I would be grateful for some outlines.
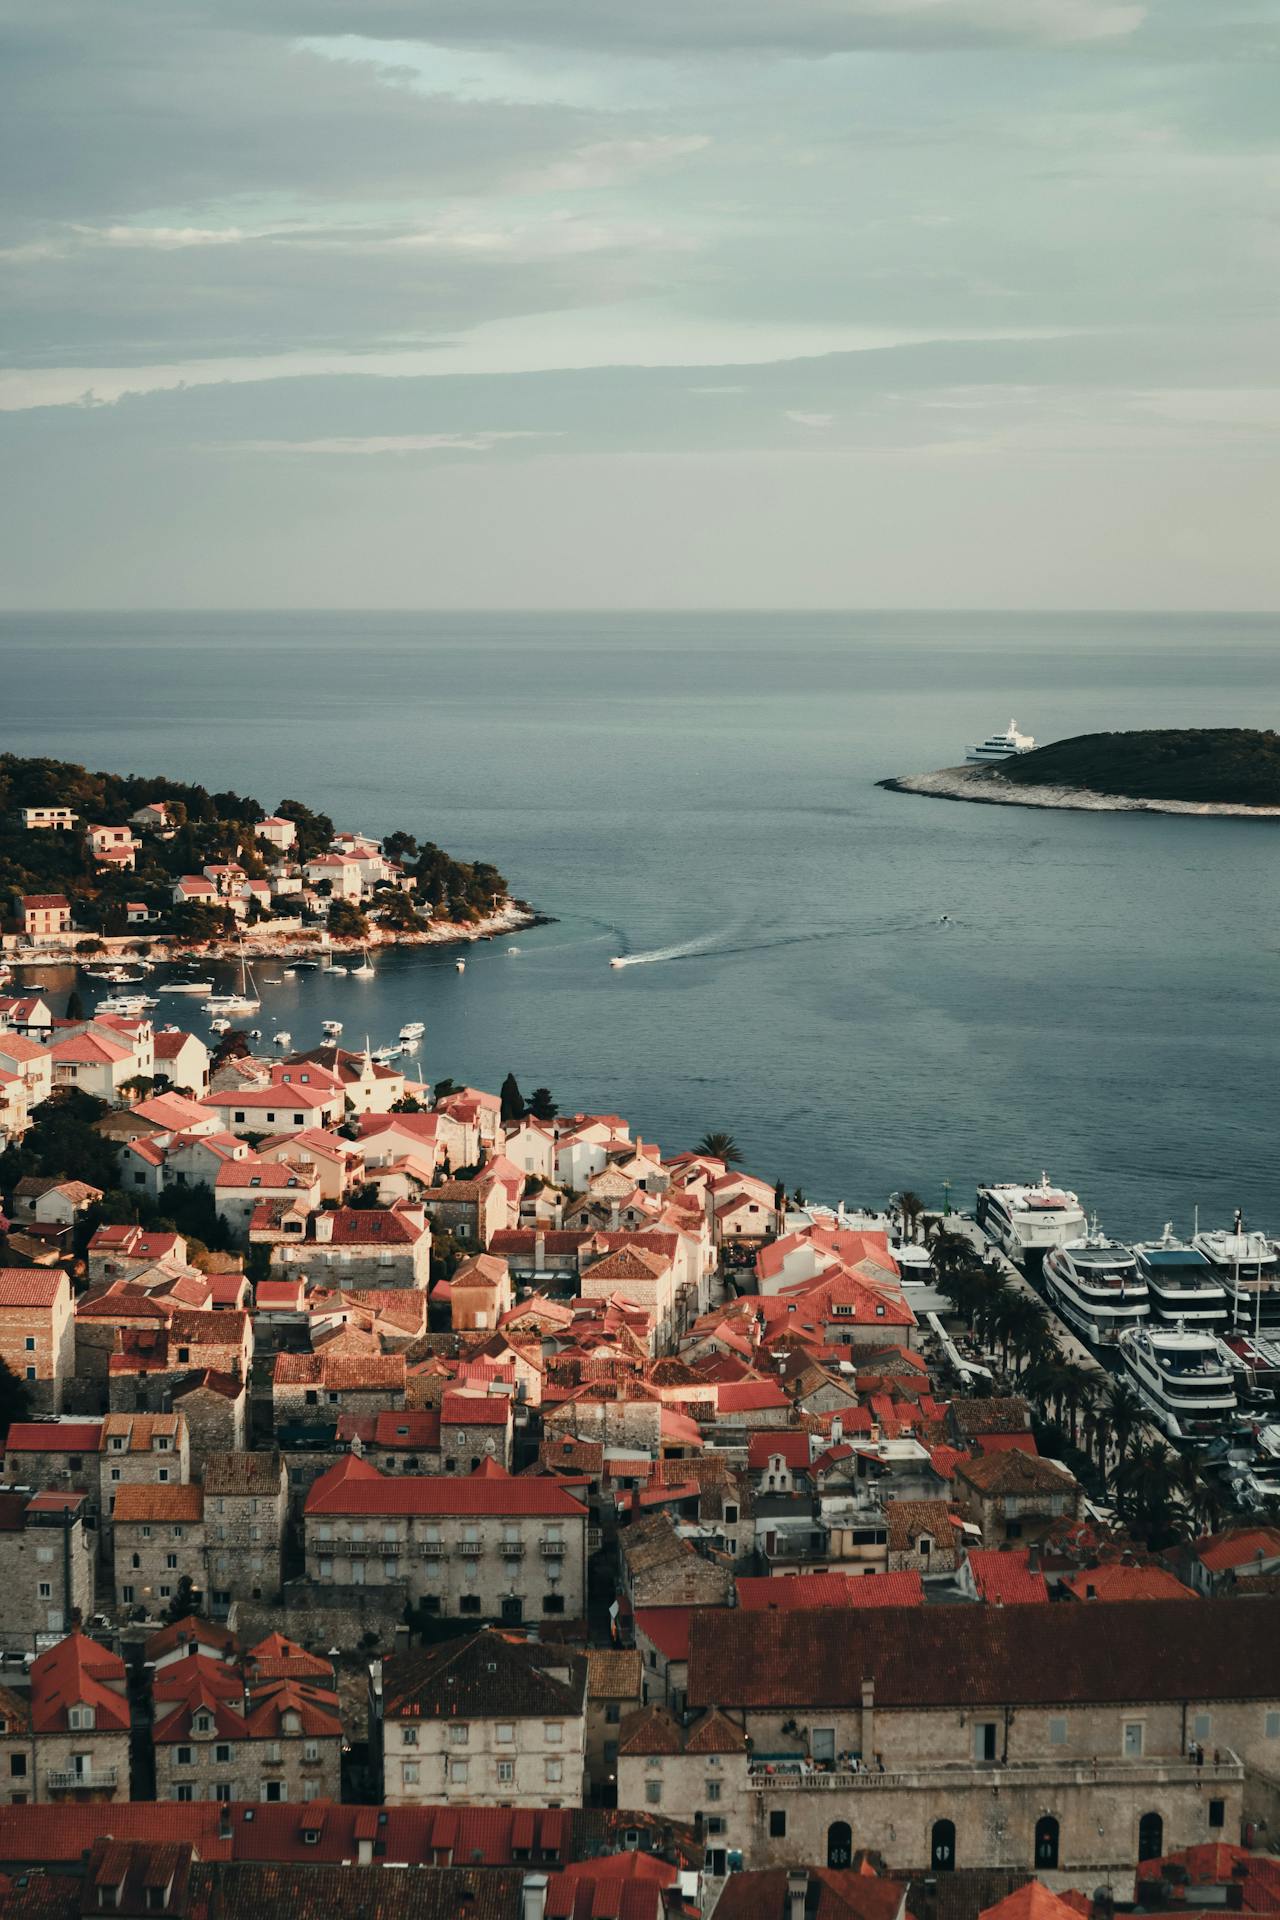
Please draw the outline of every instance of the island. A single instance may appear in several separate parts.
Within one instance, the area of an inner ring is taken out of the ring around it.
[[[271,814],[253,797],[165,778],[91,772],[74,763],[0,753],[0,927],[6,959],[53,962],[128,946],[160,958],[179,951],[301,952],[311,947],[413,944],[479,938],[536,923],[540,918],[527,902],[513,899],[505,877],[487,861],[460,861],[429,840],[400,829],[379,838],[337,828],[330,817],[295,799],[282,799]]]
[[[980,803],[1094,811],[1137,811],[1204,816],[1280,818],[1280,733],[1244,728],[1187,728],[1085,734],[1057,741],[994,764],[959,766],[877,782],[888,790]]]

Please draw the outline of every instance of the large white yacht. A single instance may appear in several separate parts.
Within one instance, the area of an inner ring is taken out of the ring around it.
[[[1035,737],[1022,734],[1017,730],[1015,721],[1011,718],[1007,730],[1002,734],[994,733],[983,742],[969,746],[966,750],[966,761],[970,763],[994,763],[1029,752],[1035,747]]]
[[[1280,1329],[1280,1251],[1264,1233],[1245,1231],[1241,1214],[1237,1213],[1233,1230],[1211,1230],[1194,1234],[1190,1245],[1204,1256],[1225,1288],[1230,1324],[1259,1332]]]
[[[1196,1329],[1215,1332],[1226,1327],[1228,1312],[1227,1294],[1220,1275],[1201,1251],[1174,1236],[1172,1223],[1166,1223],[1160,1241],[1134,1243],[1138,1269],[1147,1282],[1152,1319],[1168,1326],[1181,1324]]]
[[[1116,1345],[1119,1358],[1140,1399],[1166,1433],[1175,1440],[1200,1440],[1212,1437],[1238,1407],[1233,1376],[1214,1333],[1154,1325],[1128,1330]]]
[[[1149,1314],[1148,1290],[1131,1249],[1101,1233],[1095,1220],[1086,1236],[1050,1250],[1045,1256],[1042,1271],[1047,1293],[1064,1318],[1095,1345],[1113,1346],[1123,1332],[1144,1322]]]
[[[977,1188],[976,1221],[1012,1260],[1020,1262],[1030,1259],[1034,1261],[1049,1250],[1081,1238],[1087,1230],[1086,1216],[1075,1193],[1051,1186],[1047,1173],[1042,1173],[1039,1184],[994,1183]]]

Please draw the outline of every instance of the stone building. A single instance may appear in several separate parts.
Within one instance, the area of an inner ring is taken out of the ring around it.
[[[512,1402],[510,1394],[501,1390],[489,1393],[450,1391],[443,1395],[440,1417],[440,1446],[443,1469],[446,1473],[472,1474],[488,1460],[509,1469],[512,1449]]]
[[[273,1274],[281,1279],[299,1268],[315,1278],[344,1289],[406,1287],[427,1288],[429,1278],[431,1231],[422,1207],[400,1205],[390,1208],[361,1209],[343,1208],[311,1214],[306,1236],[275,1244],[271,1252]]]
[[[94,1611],[96,1536],[87,1528],[88,1502],[84,1493],[46,1491],[33,1494],[0,1492],[0,1643],[6,1651],[34,1652],[38,1636],[66,1632],[72,1624],[88,1620]]]
[[[924,1574],[954,1573],[959,1567],[963,1543],[961,1525],[946,1500],[887,1500],[883,1510],[887,1536],[887,1571],[917,1571]]]
[[[204,1656],[182,1663],[178,1676],[189,1680],[184,1696],[173,1702],[158,1702],[154,1735],[157,1799],[280,1802],[336,1801],[340,1798],[342,1731],[337,1695],[329,1687],[295,1679],[277,1680],[246,1691],[238,1673],[228,1667],[221,1672]]]
[[[984,1453],[957,1463],[955,1477],[956,1495],[981,1530],[984,1544],[992,1548],[1007,1542],[1041,1542],[1053,1528],[1080,1517],[1081,1489],[1071,1472],[1057,1463],[1018,1449]]]
[[[190,1444],[185,1418],[181,1413],[112,1413],[106,1414],[101,1423],[99,1447],[99,1495],[104,1553],[109,1550],[116,1498],[127,1487],[185,1485],[190,1479]]]
[[[306,1577],[319,1587],[407,1584],[409,1598],[432,1614],[499,1619],[510,1624],[551,1615],[579,1619],[584,1615],[587,1510],[564,1488],[550,1481],[483,1472],[470,1477],[387,1476],[354,1455],[346,1455],[312,1485],[305,1506]]]
[[[499,1630],[491,1630],[429,1650],[384,1661],[371,1677],[372,1745],[381,1737],[384,1799],[388,1805],[433,1803],[529,1807],[580,1806],[583,1794],[586,1661],[582,1654],[560,1645],[541,1645]]]
[[[115,1497],[114,1528],[114,1578],[117,1606],[129,1609],[142,1606],[148,1614],[162,1613],[176,1595],[185,1578],[197,1592],[203,1592],[205,1576],[204,1496],[200,1486],[185,1484],[123,1486]]]
[[[62,1410],[64,1385],[74,1372],[74,1321],[69,1277],[61,1268],[0,1268],[0,1356],[16,1379],[26,1384],[32,1412],[53,1415]]]
[[[749,1814],[741,1784],[747,1762],[747,1741],[742,1727],[714,1708],[688,1721],[678,1720],[664,1707],[649,1704],[631,1713],[619,1729],[617,1767],[618,1804],[651,1812],[693,1808],[710,1854],[719,1854],[722,1873],[726,1851],[750,1852]]]
[[[192,1472],[200,1476],[205,1461],[211,1453],[232,1452],[243,1449],[247,1432],[248,1399],[246,1381],[212,1369],[192,1376],[173,1394],[173,1408],[184,1416],[188,1429]]]
[[[11,1485],[25,1487],[34,1491],[83,1492],[86,1497],[86,1525],[95,1526],[99,1510],[99,1470],[102,1421],[63,1416],[55,1420],[15,1421],[10,1426],[4,1443],[3,1462],[4,1479]]]
[[[587,1650],[588,1675],[586,1704],[585,1757],[587,1788],[597,1802],[612,1794],[617,1786],[619,1730],[624,1720],[642,1705],[643,1673],[641,1655],[637,1648],[593,1647]],[[628,1807],[639,1803],[618,1798],[617,1803]]]
[[[1274,1657],[1280,1598],[1240,1602],[1136,1601],[1073,1607],[1036,1606],[858,1609],[841,1615],[837,1634],[824,1612],[693,1614],[687,1699],[693,1711],[719,1706],[751,1739],[734,1779],[749,1866],[843,1859],[852,1847],[876,1849],[892,1869],[939,1871],[978,1864],[1103,1874],[1129,1868],[1135,1859],[1235,1831],[1249,1807],[1267,1805],[1280,1735],[1280,1667]]]
[[[500,1318],[514,1303],[514,1291],[507,1262],[495,1255],[479,1254],[464,1261],[457,1267],[450,1280],[451,1325],[454,1331],[495,1329]]]
[[[224,1615],[235,1598],[269,1599],[279,1592],[282,1580],[282,1561],[288,1501],[287,1473],[278,1450],[258,1452],[230,1452],[210,1455],[205,1461],[203,1481],[205,1527],[208,1561],[207,1581],[210,1605],[215,1616]]]
[[[25,1703],[6,1690],[0,1690],[0,1794],[12,1803],[65,1804],[92,1801],[124,1802],[130,1800],[130,1717],[124,1664],[120,1657],[76,1630],[37,1658],[30,1669],[30,1693]]]

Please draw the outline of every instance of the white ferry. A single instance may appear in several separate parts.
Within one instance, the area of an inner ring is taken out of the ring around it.
[[[1051,1249],[1084,1237],[1088,1225],[1076,1193],[1053,1187],[1044,1171],[1038,1184],[995,1183],[977,1188],[976,1220],[986,1233],[1014,1261],[1037,1260]]]
[[[1095,1345],[1113,1346],[1124,1332],[1145,1322],[1150,1312],[1147,1284],[1137,1270],[1136,1258],[1129,1248],[1099,1232],[1095,1221],[1085,1237],[1051,1249],[1044,1258],[1042,1272],[1048,1294],[1064,1319]]]
[[[1234,1380],[1218,1340],[1212,1333],[1152,1325],[1129,1330],[1122,1335],[1117,1346],[1118,1356],[1138,1395],[1165,1432],[1175,1440],[1203,1440],[1212,1437],[1238,1408]]]
[[[1015,721],[1011,718],[1007,730],[1002,734],[993,734],[984,741],[968,747],[966,751],[966,762],[980,764],[996,763],[1031,751],[1035,745],[1035,736],[1024,735],[1017,730]]]
[[[1280,1330],[1280,1250],[1263,1232],[1245,1232],[1241,1215],[1237,1212],[1233,1230],[1211,1230],[1194,1234],[1190,1245],[1204,1256],[1225,1288],[1231,1324],[1260,1332]]]
[[[1138,1268],[1147,1283],[1152,1319],[1166,1325],[1185,1325],[1214,1333],[1226,1327],[1228,1312],[1227,1293],[1221,1277],[1202,1252],[1175,1237],[1171,1223],[1166,1223],[1160,1241],[1134,1244]]]

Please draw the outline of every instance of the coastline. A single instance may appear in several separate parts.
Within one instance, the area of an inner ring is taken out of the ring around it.
[[[175,941],[143,932],[102,938],[101,947],[89,954],[76,951],[76,943],[88,937],[81,932],[71,945],[43,945],[37,948],[4,947],[3,958],[6,965],[25,968],[82,965],[86,961],[145,959],[154,965],[196,960],[215,962],[262,959],[313,958],[323,952],[340,954],[398,947],[424,947],[466,944],[552,922],[551,917],[511,901],[497,913],[469,925],[446,921],[419,933],[371,927],[367,939],[350,936],[321,937],[321,928],[300,933],[295,926],[272,935],[269,924],[246,930],[242,939],[218,939],[205,942]]]
[[[992,766],[962,766],[883,779],[875,784],[885,790],[977,804],[1001,805],[1048,810],[1131,812],[1191,816],[1200,818],[1215,817],[1269,820],[1280,819],[1280,807],[1256,807],[1233,803],[1203,803],[1105,794],[1089,789],[1042,785],[1019,786],[1009,782]]]

